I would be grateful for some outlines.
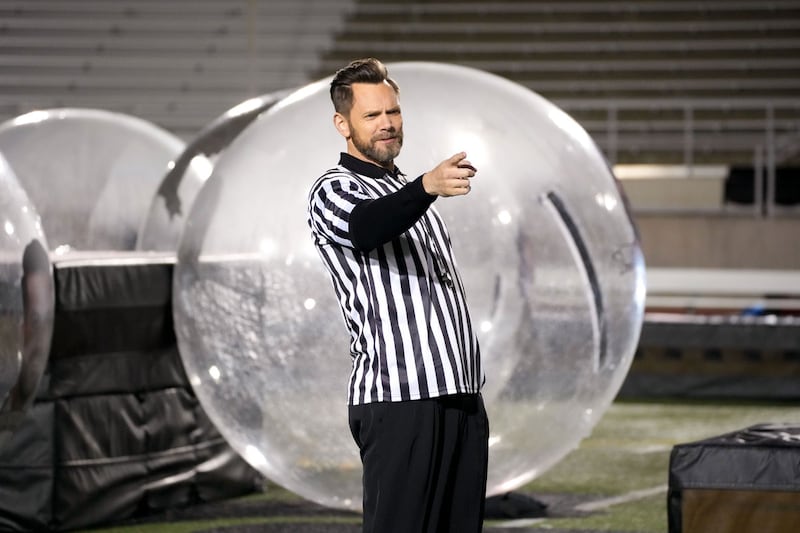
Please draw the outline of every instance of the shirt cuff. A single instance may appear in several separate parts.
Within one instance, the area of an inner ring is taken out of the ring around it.
[[[420,175],[420,176],[410,183],[408,189],[410,193],[414,196],[415,200],[424,201],[430,204],[434,202],[438,196],[427,193],[424,188],[422,179],[424,175]]]

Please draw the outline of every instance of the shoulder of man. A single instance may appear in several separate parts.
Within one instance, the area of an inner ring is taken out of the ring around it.
[[[368,190],[367,184],[364,177],[341,166],[337,166],[328,170],[315,181],[310,190],[310,196],[312,197],[321,193],[325,190],[341,190],[351,192],[361,192],[366,193]]]

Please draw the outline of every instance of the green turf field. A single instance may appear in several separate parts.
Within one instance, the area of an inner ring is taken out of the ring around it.
[[[523,496],[530,496],[547,505],[547,518],[519,518],[487,519],[485,529],[488,533],[511,532],[610,532],[667,533],[666,500],[669,454],[673,445],[702,439],[741,429],[757,423],[776,422],[800,423],[800,404],[787,404],[684,402],[625,402],[614,402],[588,439],[553,468],[514,493]],[[359,516],[351,513],[328,510],[307,502],[268,483],[265,493],[176,511],[116,527],[92,530],[98,533],[177,533],[206,531],[240,533],[246,532],[355,533],[359,531]]]

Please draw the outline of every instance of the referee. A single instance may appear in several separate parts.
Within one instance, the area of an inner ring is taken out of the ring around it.
[[[363,463],[363,531],[368,533],[477,532],[482,530],[488,454],[488,421],[479,391],[484,381],[479,349],[447,230],[433,204],[436,198],[469,194],[470,180],[476,172],[463,153],[456,154],[409,183],[394,163],[404,142],[398,87],[379,60],[368,58],[354,61],[336,73],[329,89],[334,107],[334,126],[346,141],[347,151],[340,156],[338,165],[319,177],[309,193],[308,220],[314,242],[329,273],[350,335],[352,364],[348,395],[349,424]]]

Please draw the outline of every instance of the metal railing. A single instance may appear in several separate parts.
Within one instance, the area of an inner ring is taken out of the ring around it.
[[[743,163],[741,154],[747,153],[754,170],[753,214],[770,216],[782,211],[775,201],[777,167],[790,162],[800,154],[800,98],[708,98],[680,99],[659,98],[655,99],[563,99],[553,101],[569,113],[604,113],[605,119],[592,120],[587,128],[605,154],[610,165],[616,164],[621,152],[632,151],[681,154],[682,163],[691,177],[698,151],[708,154],[717,154],[718,164]],[[666,121],[653,120],[653,114],[681,115]],[[619,118],[622,111],[628,115],[639,114],[640,118]],[[729,118],[736,114],[747,115],[746,119]],[[733,161],[730,154],[737,152],[738,161]],[[791,212],[799,212],[800,208],[791,208]],[[718,114],[717,118],[706,118]],[[697,115],[704,115],[699,121]]]

